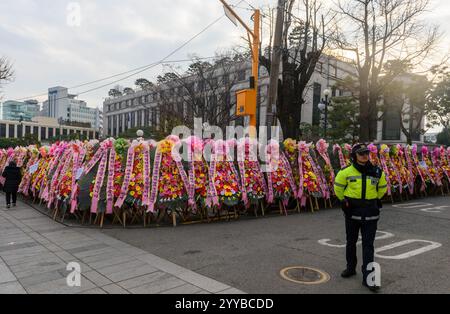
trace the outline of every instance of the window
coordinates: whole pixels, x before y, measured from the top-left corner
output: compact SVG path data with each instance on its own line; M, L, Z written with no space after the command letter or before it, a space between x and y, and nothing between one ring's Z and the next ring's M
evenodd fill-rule
M135 112L132 112L131 115L131 126L132 128L135 127L136 123L135 125L136 120L136 116Z
M41 131L40 134L41 132L41 140L45 140L47 139L46 134L46 128L44 127L40 127Z
M56 128L56 132L55 136L58 137L60 137L60 129L58 128Z
M63 136L67 136L68 134L68 130L64 128L63 131Z
M25 129L25 134L26 136L31 134L31 127L30 126L26 126Z
M117 116L113 116L112 119L113 121L112 126L113 124L112 132L113 130L112 135L112 136L116 136L117 134Z
M144 116L144 125L145 127L149 126L149 117L150 111L149 109L145 109Z
M142 117L142 115L141 111L137 111L136 116L137 114L137 118L136 125L138 127L140 127L142 122L141 123L142 119L141 121Z
M14 137L14 125L9 125L9 137L12 138Z
M6 136L6 124L0 124L0 137L1 137L5 138Z
M49 133L48 136L50 139L54 137L54 128L49 128L49 132L48 130Z
M323 63L319 62L318 64L317 62L316 69L319 73L321 73L323 72Z
M33 133L34 135L38 135L39 133L39 127L38 126L34 126L33 129Z

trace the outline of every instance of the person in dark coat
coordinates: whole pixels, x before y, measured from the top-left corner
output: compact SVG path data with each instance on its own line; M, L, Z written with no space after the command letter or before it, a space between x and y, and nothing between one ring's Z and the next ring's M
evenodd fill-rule
M17 196L18 189L22 179L21 171L14 161L11 161L9 165L5 169L2 175L6 179L4 185L3 189L6 194L6 198L7 208L11 208L11 195L12 197L12 203L15 208L16 204Z

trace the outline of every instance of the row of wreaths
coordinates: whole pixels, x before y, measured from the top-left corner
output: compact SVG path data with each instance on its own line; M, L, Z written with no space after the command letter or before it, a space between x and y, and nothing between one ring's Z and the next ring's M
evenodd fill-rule
M42 204L55 219L74 217L85 223L97 223L103 226L105 221L124 225L136 223L155 224L202 221L237 218L242 215L264 215L273 210L285 215L290 210L318 210L321 206L332 207L335 198L333 191L334 179L338 170L349 165L351 146L347 144L330 146L324 139L312 144L288 139L281 144L273 141L264 146L250 139L224 141L203 140L193 137L180 141L175 135L158 142L141 139L131 141L121 139L63 142L41 147L31 146L5 150L0 150L0 170L14 160L22 170L24 175L18 191L26 198ZM371 162L381 167L385 173L388 183L387 198L403 200L429 194L444 194L449 192L450 172L450 148L438 147L431 149L427 147L396 145L390 146L369 144Z

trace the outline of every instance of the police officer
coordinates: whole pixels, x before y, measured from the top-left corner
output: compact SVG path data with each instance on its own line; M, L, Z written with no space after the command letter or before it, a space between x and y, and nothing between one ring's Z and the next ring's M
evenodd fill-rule
M341 202L345 216L347 240L346 252L347 266L341 276L344 278L349 278L356 275L357 258L356 247L360 229L362 236L363 258L362 272L363 276L363 285L375 292L381 288L366 280L373 269L367 270L368 265L374 261L374 242L376 234L378 222L380 217L381 201L387 190L387 184L385 175L381 169L373 165L369 160L369 150L366 144L357 144L352 149L352 165L341 170L336 177L334 189L337 196Z

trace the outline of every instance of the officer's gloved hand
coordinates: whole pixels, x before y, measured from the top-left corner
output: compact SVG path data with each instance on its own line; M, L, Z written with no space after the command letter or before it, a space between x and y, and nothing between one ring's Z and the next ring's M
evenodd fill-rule
M351 211L350 205L347 199L345 199L341 201L341 207L345 215L346 216L350 216L350 209Z
M377 199L377 204L379 209L383 208L383 205L381 200L379 199Z

